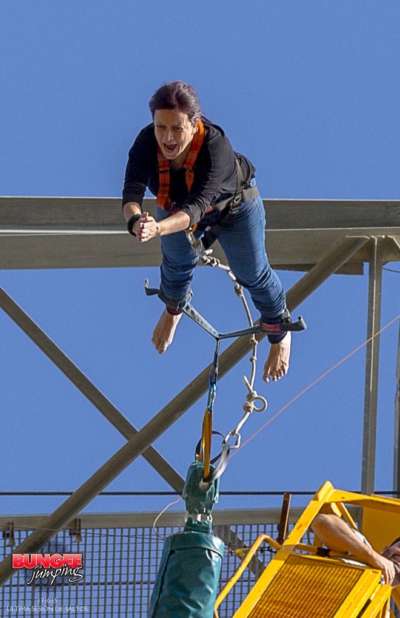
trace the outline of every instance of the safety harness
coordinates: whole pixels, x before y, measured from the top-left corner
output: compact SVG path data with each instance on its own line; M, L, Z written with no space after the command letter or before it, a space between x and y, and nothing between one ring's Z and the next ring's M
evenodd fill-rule
M246 183L244 178L240 161L241 154L235 152L237 176L237 181L236 190L234 196L216 203L212 208L219 211L221 215L220 221L212 226L207 227L205 232L202 237L202 245L204 250L208 250L210 247L218 238L225 229L220 224L223 220L224 224L233 222L234 217L241 204L256 198L259 194L257 186L246 187Z
M214 210L218 211L221 215L220 221L229 222L226 217L233 216L243 202L249 201L260 195L256 186L252 187L246 186L240 161L242 155L235 152L237 176L237 183L234 195L218 202L209 207L206 211L206 214ZM157 199L157 204L164 210L176 212L179 210L170 199L170 161L163 154L159 146L158 147L157 155L158 161L158 169L159 173L158 177L159 185ZM204 141L205 133L204 123L199 119L197 122L197 130L192 141L184 165L186 186L190 193L194 178L194 171L196 160ZM203 246L206 250L212 245L222 232L223 228L217 223L207 228L202 240ZM190 228L190 231L194 232L198 224Z

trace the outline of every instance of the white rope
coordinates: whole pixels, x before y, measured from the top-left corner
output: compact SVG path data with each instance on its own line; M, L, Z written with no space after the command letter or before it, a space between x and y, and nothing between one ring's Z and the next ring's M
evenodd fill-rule
M164 537L158 533L156 529L156 525L158 521L161 517L169 508L175 504L176 504L182 500L182 499L181 495L177 500L174 501L169 503L157 516L152 525L152 528L154 532L158 538L164 541L166 537Z
M228 441L230 437L236 437L236 449L240 444L240 430L253 411L257 412L261 412L266 409L268 404L266 399L258 394L254 387L254 383L256 375L257 350L258 342L253 334L250 338L250 342L252 346L252 354L250 358L251 368L251 375L250 380L244 375L243 380L248 390L245 403L243 404L244 416L233 431L229 432L224 441ZM226 272L234 283L234 290L237 296L241 299L250 328L254 326L248 304L244 295L243 288L238 282L234 274L228 265L221 264L221 261L212 255L212 249L204 250L201 240L195 237L192 231L186 232L188 241L196 252L204 265L220 268Z

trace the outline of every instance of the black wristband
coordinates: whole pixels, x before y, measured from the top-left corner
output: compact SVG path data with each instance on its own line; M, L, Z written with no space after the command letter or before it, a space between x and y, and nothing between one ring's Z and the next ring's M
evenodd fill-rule
M133 226L135 222L139 220L142 216L142 214L136 214L132 216L131 216L127 222L127 229L130 234L136 237L136 233L133 230Z

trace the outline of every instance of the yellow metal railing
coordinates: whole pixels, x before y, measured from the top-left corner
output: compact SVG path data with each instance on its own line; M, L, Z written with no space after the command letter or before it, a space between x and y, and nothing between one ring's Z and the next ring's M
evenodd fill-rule
M302 540L315 517L321 512L334 513L343 518L351 528L357 529L356 524L346 505L360 507L360 519L367 530L367 539L374 532L373 547L379 552L400 534L400 500L375 496L367 496L336 489L327 481L312 499L287 538L282 545L267 535L260 535L246 555L235 574L226 585L217 598L215 607L214 618L218 618L218 608L235 585L263 543L267 543L277 552L232 618L359 618L387 618L394 615L389 608L392 590L389 585L381 584L382 572L363 564L346 562L350 555L331 551L328 558L318 555L321 542L314 534L314 545L304 544ZM400 586L399 591L393 590L393 599L400 607Z
M282 546L266 534L261 534L257 539L250 549L248 551L245 557L236 572L223 588L216 600L214 614L214 618L219 618L217 610L223 601L232 589L242 575L262 544L266 542L272 547L279 550Z

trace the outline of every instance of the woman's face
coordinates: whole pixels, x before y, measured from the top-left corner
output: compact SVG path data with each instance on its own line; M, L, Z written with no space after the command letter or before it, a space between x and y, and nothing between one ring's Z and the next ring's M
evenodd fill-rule
M156 140L164 156L170 160L174 160L178 158L182 158L183 162L193 137L197 130L197 125L194 126L189 119L188 115L178 110L162 109L164 110L156 110L154 116L154 123Z

